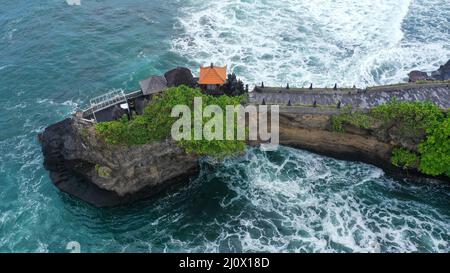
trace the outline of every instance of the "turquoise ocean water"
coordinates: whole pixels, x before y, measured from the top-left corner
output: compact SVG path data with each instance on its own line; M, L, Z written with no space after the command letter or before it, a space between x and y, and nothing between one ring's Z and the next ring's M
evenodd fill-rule
M208 1L81 0L80 6L70 6L63 0L23 1L0 0L0 252L65 252L68 241L79 241L82 251L143 252L175 252L188 251L237 252L270 251L293 252L311 251L318 252L402 252L407 251L450 252L450 187L441 185L421 185L389 178L379 169L366 164L340 161L287 147L269 154L252 148L245 157L227 160L215 168L203 162L201 175L189 185L171 194L123 208L97 209L59 192L52 184L42 165L42 157L36 135L48 125L62 119L79 107L85 106L90 98L115 88L131 91L138 89L138 81L151 74L159 74L176 66L187 66L193 69L212 61L227 65L247 82L252 84L263 80L270 84L302 85L311 81L321 86L335 84L365 86L403 81L407 72L413 69L433 70L450 58L450 5L447 0L336 1L252 0Z

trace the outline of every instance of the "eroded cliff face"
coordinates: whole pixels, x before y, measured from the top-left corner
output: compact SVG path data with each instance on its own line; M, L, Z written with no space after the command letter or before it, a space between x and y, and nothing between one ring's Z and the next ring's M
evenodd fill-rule
M346 128L345 133L337 132L333 131L331 118L334 114L338 114L338 111L332 111L328 110L324 111L312 109L310 113L293 109L287 110L280 110L280 144L293 147L307 150L341 159L360 161L377 165L383 167L389 166L390 156L393 146L388 142L381 141L367 130L362 130L358 128Z
M62 191L70 194L98 207L116 206L154 195L176 184L188 182L199 171L198 156L188 154L171 140L154 142L150 144L135 146L125 146L109 145L98 139L92 124L73 117L50 126L40 135L44 157L45 168L50 171L50 176L54 184ZM387 127L375 123L368 130L344 124L344 132L336 132L332 127L332 116L341 114L341 110L334 108L294 107L280 107L280 145L308 150L320 154L346 160L359 161L375 165L395 176L402 177L406 176L428 182L449 180L445 177L437 178L428 177L411 170L407 172L392 165L391 160L392 149L398 145L415 151L424 135L404 135L395 123Z
M171 141L160 141L149 144L136 146L113 146L105 143L97 138L92 124L88 123L76 118L70 118L50 126L40 135L44 157L45 168L50 171L51 179L60 190L64 191L98 207L113 206L144 198L158 193L167 188L179 183L189 181L190 177L196 174L198 170L198 158L194 155L187 154Z
M333 157L339 159L363 162L377 166L385 170L389 174L396 177L408 177L417 181L432 182L449 182L448 177L432 177L424 175L415 170L405 170L398 168L391 164L391 158L392 150L396 147L405 147L412 151L417 151L419 144L425 135L418 134L408 135L403 132L398 124L392 124L388 126L376 123L367 129L363 129L350 125L344 125L344 132L337 132L332 127L332 117L341 113L339 109L333 109L305 107L284 107L280 109L280 144L283 145L308 150L320 154Z

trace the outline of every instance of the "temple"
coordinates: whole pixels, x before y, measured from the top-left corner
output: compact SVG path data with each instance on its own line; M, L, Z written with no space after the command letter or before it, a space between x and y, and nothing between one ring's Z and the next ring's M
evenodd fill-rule
M200 67L200 75L198 83L201 89L205 92L209 94L215 95L219 95L223 93L221 87L226 83L227 75L227 66L222 67L218 67L211 63L211 65L207 67Z

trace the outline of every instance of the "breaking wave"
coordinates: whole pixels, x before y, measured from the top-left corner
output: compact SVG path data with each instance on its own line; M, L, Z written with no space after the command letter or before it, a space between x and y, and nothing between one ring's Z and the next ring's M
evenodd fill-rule
M200 176L185 188L148 205L139 204L139 208L111 211L109 225L103 228L113 228L116 242L110 246L114 251L193 252L448 252L450 248L448 231L450 227L450 213L446 203L449 188L397 182L386 177L380 169L361 163L341 161L290 148L281 147L277 152L264 152L252 147L244 158L228 159L224 164L212 165L204 160ZM110 242L106 238L103 244Z
M60 192L51 182L44 167L41 149L36 136L47 126L64 118L98 94L112 88L136 88L139 80L151 73L160 74L170 67L188 62L193 67L213 61L227 64L250 83L264 80L271 84L305 84L310 81L329 86L336 81L343 85L367 85L401 80L408 70L415 68L431 70L450 57L448 28L449 6L446 0L386 1L296 1L292 0L270 1L249 0L211 1L178 0L133 2L114 0L106 2L97 1L69 10L64 2L54 1L36 4L6 3L5 12L8 23L0 25L1 32L0 101L0 252L66 252L66 244L71 241L80 241L82 252L243 252L264 251L298 252L309 251L336 252L450 252L450 212L448 204L450 190L448 186L415 184L391 180L379 169L366 164L340 161L289 148L267 153L251 148L244 157L229 160L217 166L203 161L201 174L188 185L167 195L126 207L100 210ZM167 52L166 38L176 20L174 14L180 15L172 41L172 52ZM138 19L129 15L138 13Z
M447 26L450 13L448 8L438 8L446 5L444 0L425 1L395 0L373 1L369 0L357 1L344 0L332 1L319 0L309 1L284 0L280 1L251 1L232 0L228 1L194 1L184 9L177 25L179 33L173 40L173 50L200 64L207 64L212 61L230 65L233 71L250 83L254 83L263 81L277 85L290 83L301 87L311 82L323 86L331 86L336 82L342 85L350 86L354 85L361 86L399 82L404 80L407 73L413 69L431 69L444 62L450 57L450 39ZM441 19L434 21L437 27L430 29L427 21L434 20L434 12L429 9L437 9ZM404 22L411 19L415 21L405 26Z
M230 160L220 167L213 175L209 174L199 178L204 183L222 183L228 188L225 195L212 196L220 206L219 215L222 210L226 215L223 222L216 218L211 224L222 230L219 236L205 245L216 246L213 251L316 252L386 252L429 251L446 252L450 250L448 230L450 221L449 215L430 206L426 196L435 190L431 187L400 184L387 178L381 170L365 164L340 161L289 148L282 148L278 151L267 153L252 148L246 158ZM404 198L387 198L390 194L403 192ZM449 198L443 191L435 200Z

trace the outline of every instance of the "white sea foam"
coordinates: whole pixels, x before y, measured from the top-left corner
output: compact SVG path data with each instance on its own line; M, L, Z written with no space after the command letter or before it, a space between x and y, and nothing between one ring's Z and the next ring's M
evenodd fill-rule
M0 163L1 180L10 180L0 194L6 206L17 202L19 210L7 211L0 215L1 230L0 249L15 251L51 251L63 242L59 240L82 229L86 237L85 250L97 250L142 251L185 251L202 252L233 251L295 252L308 251L323 252L346 251L373 252L426 251L449 252L449 215L441 200L434 206L435 198L448 198L448 193L427 193L428 189L421 185L402 184L386 178L381 170L367 165L333 160L306 152L283 148L276 160L257 150L250 150L246 158L231 160L180 190L152 203L145 209L127 212L119 211L119 215L102 214L80 203L73 207L59 196L42 167L42 155L35 134L43 129L42 119L35 118L20 104L13 109L24 118L23 132L0 140L0 151L3 159ZM230 65L249 81L264 81L276 84L313 82L330 85L336 81L347 84L368 84L399 81L409 69L416 68L431 70L450 56L448 36L437 38L435 29L422 29L426 43L407 37L401 26L409 8L420 15L429 7L438 6L441 0L415 1L360 1L355 3L341 0L333 1L240 1L198 2L184 10L178 26L181 35L174 38L174 50L199 63L222 62ZM62 103L54 99L33 99L24 103L37 107L33 113L45 114L50 107L55 121L68 115L83 102L68 100ZM197 194L206 184L219 182L225 187L224 194L208 190L205 198ZM448 18L446 8L435 11L438 18ZM62 226L57 223L70 218L74 225ZM30 226L46 227L37 230L30 236ZM202 209L207 210L216 200L218 206L204 213ZM205 202L209 203L199 209L197 201ZM48 236L47 230L52 230L54 236ZM46 221L49 216L57 221ZM138 56L146 59L145 53Z
M22 109L23 109L27 107L27 104L23 102L10 106L4 108L9 111L13 110Z
M66 3L71 6L77 6L81 5L81 0L66 0Z
M312 81L317 85L330 86L336 82L342 85L353 85L364 86L403 81L410 69L435 69L438 64L446 61L450 56L449 37L437 32L432 36L433 28L428 29L426 43L404 37L402 24L408 14L410 5L414 5L414 12L426 12L428 2L407 0L359 1L344 0L330 1L323 0L307 1L286 0L276 1L251 1L230 0L226 1L193 1L183 11L176 28L180 33L173 39L173 50L200 64L216 63L227 64L248 82L253 83L264 81L270 84L280 85L288 82L293 85L302 86ZM419 13L414 16L433 16Z
M39 98L35 101L39 104L46 105L50 105L51 107L55 107L57 114L62 118L63 118L72 113L78 108L80 107L78 106L83 104L81 100L75 100L77 101L71 100L67 100L62 102L58 102L52 99L45 99Z
M439 217L429 215L430 207L420 203L386 198L384 194L379 195L373 187L373 183L386 183L402 187L403 192L413 191L424 192L423 188L415 188L409 185L401 185L383 177L383 171L365 164L357 164L329 159L309 153L292 149L282 148L283 162L272 161L265 154L253 149L247 154L247 159L241 162L231 161L223 173L215 174L219 177L227 177L227 185L237 195L225 197L220 204L231 211L242 205L243 200L247 200L253 207L250 213L243 210L238 214L230 215L230 220L226 223L215 223L224 229L215 241L204 240L216 251L221 251L220 246L229 252L238 243L241 251L296 252L331 252L340 251L363 252L384 252L425 251L423 250L445 252L450 248L445 233L448 225L443 214ZM245 170L245 174L233 171L237 169ZM440 215L438 211L433 209L433 215ZM365 196L372 195L369 202Z
M3 70L11 66L12 65L2 65L4 66L0 66L0 70Z

